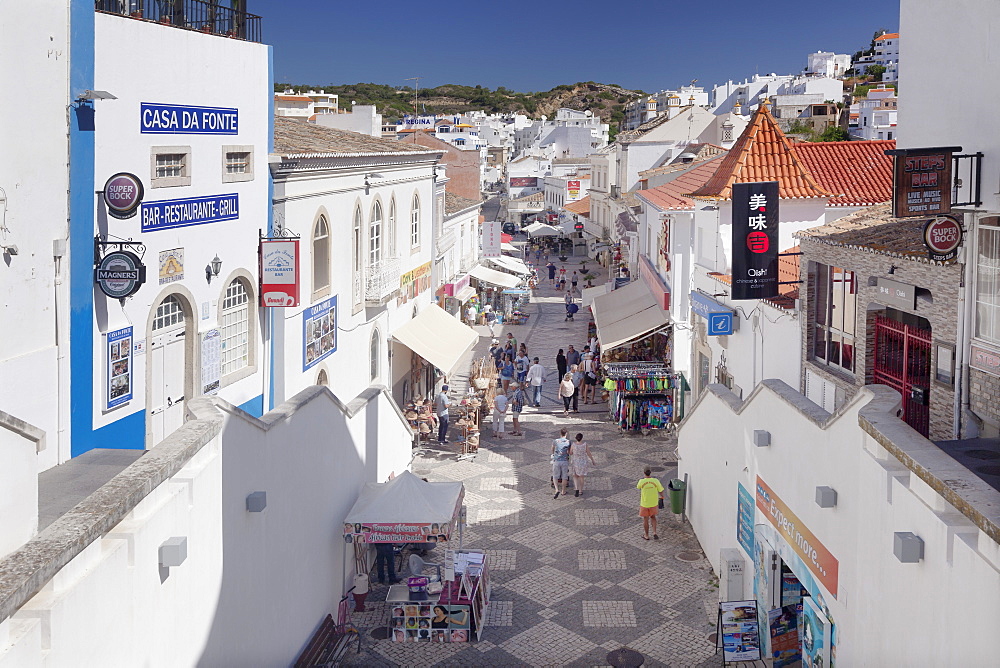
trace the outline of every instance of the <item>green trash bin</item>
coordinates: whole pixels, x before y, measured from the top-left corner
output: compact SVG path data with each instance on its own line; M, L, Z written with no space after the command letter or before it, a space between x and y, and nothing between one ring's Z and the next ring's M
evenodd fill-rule
M683 480L677 479L671 479L668 484L668 489L670 501L671 512L675 514L683 514L685 503L686 484Z

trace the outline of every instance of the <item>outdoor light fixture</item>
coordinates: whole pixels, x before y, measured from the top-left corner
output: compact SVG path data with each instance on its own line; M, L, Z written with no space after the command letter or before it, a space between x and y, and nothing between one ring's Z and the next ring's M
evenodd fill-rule
M897 559L902 563L918 563L924 556L924 542L922 539L911 532L894 532L893 552Z
M831 508L837 506L837 494L836 490L828 486L816 486L816 496L815 498L816 504L822 508Z
M266 492L262 491L256 491L249 494L246 498L246 511L256 513L262 512L265 509L267 504L266 499Z
M887 273L890 275L894 275L896 270L898 267L895 265L891 265Z
M159 563L161 567L167 568L180 566L187 558L187 537L171 537L161 544L158 551Z
M107 100L118 99L116 96L109 92L104 90L96 90L86 89L83 93L78 96L77 100Z
M221 270L222 262L217 254L205 269L206 273L206 280L210 283L213 277L218 277Z
M374 172L376 173L369 173L365 175L364 183L365 189L365 194L367 195L369 194L370 186L371 185L369 179L376 178L385 178L381 173Z
M763 430L753 430L753 442L756 447L768 447L771 443L771 436L769 431Z
M0 245L0 251L5 254L12 256L18 255L19 250L18 246L14 244L8 245Z

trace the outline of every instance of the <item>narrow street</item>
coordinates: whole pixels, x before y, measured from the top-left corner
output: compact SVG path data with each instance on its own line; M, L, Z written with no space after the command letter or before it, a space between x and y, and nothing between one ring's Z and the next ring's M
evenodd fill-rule
M643 540L636 484L647 464L665 485L676 473L675 439L656 432L648 436L622 435L608 417L605 404L579 406L581 412L563 417L554 360L559 348L585 345L590 310L582 309L573 323L564 322L564 299L543 280L526 310L532 314L526 325L505 328L500 337L511 331L547 369L541 409L526 406L521 419L523 437L492 438L486 422L478 455L471 461L457 461L457 446L422 447L411 469L432 481L463 481L468 518L464 547L486 549L491 561L492 597L482 642L446 644L404 643L372 639L370 631L386 622L385 586L374 584L366 612L353 614L364 635L362 655L348 654L350 665L608 666L610 652L626 647L643 654L646 666L717 665L709 635L714 632L718 588L690 526L666 509L660 512L659 540ZM582 432L596 459L581 498L570 493L555 500L549 483L551 442L565 426L571 436ZM485 355L490 341L486 327L477 327L482 338L470 358ZM451 385L465 388L467 380L455 377ZM431 553L427 560L439 562L443 555Z

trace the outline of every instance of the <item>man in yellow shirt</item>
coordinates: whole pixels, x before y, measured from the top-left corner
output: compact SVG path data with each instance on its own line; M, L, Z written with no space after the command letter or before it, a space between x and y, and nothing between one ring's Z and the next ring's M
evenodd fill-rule
M649 529L651 520L654 539L659 539L657 532L657 519L659 500L663 498L664 488L658 479L651 476L651 469L647 466L644 470L645 477L639 480L636 486L640 491L640 509L639 516L643 518L643 524L644 532L643 539L649 540Z

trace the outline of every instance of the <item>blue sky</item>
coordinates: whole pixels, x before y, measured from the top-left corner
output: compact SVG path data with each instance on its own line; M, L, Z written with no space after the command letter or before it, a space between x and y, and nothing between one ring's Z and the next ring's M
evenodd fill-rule
M826 6L789 0L750 1L658 0L627 4L593 0L562 2L512 0L488 3L475 1L417 4L319 0L248 0L248 11L263 16L264 41L274 46L275 81L309 84L373 82L402 87L409 77L422 76L421 87L450 83L508 88L522 92L548 90L559 84L594 81L653 91L679 86L696 79L705 87L762 73L795 73L805 66L806 53L822 50L849 54L867 46L875 29L898 30L899 0L854 0Z

